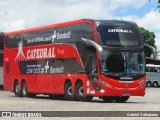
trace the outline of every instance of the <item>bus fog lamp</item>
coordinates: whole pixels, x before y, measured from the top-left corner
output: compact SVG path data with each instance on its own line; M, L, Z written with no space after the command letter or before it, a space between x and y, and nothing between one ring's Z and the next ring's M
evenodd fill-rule
M102 89L101 88L100 92L103 93L106 91Z

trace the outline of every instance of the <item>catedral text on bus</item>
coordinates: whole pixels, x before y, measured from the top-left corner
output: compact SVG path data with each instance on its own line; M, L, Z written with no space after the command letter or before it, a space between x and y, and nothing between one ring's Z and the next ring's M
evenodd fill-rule
M114 20L101 20L81 19L57 24L53 24L39 27L6 33L4 48L4 88L15 93L16 96L29 97L27 96L34 97L38 94L44 94L54 98L58 96L63 97L68 100L90 101L94 97L98 97L107 102L126 102L130 96L144 96L146 85L144 49L144 44L137 25L133 22Z

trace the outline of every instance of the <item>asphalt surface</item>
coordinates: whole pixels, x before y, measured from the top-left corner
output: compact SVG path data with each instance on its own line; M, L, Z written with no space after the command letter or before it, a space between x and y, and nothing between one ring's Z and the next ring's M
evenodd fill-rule
M0 111L118 111L160 111L160 88L147 88L146 91L146 95L143 97L130 97L130 99L125 103L105 103L101 100L95 97L92 101L93 102L85 102L73 101L59 100L55 100L51 99L46 95L39 95L35 98L28 98L16 97L14 94L14 93L8 91L0 90ZM61 117L61 119L74 119L76 120L80 118L72 117L73 118L67 117ZM115 119L119 120L118 119L117 117L110 117L108 118L100 117L100 119ZM128 118L123 117L122 120L125 119L133 119L137 120L137 117L126 117ZM91 119L95 120L98 118L92 117L84 117L81 119ZM154 120L157 119L157 120L160 118L154 117L151 118L149 117L145 118L140 118L143 119L149 119L147 120L154 119ZM52 119L50 118L41 118L44 119ZM55 118L54 116L54 119L58 119L60 118ZM5 119L9 119L7 118L2 118ZM21 119L19 118L14 118L17 119Z

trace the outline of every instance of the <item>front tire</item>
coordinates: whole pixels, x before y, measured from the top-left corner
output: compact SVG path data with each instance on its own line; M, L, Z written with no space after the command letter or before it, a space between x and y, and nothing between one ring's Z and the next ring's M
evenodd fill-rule
M91 96L86 96L84 92L84 87L82 83L80 81L76 86L76 98L80 101L84 101L88 102L92 100L93 97Z
M67 84L66 82L64 94L66 99L68 100L72 100L70 101L75 100L75 96L73 90L72 85L69 81Z
M118 96L114 98L115 102L119 103L123 103L127 101L128 100L130 96Z

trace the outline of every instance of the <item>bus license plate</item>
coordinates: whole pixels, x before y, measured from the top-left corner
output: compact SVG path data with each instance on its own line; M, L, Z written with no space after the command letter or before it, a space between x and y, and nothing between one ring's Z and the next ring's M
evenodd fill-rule
M123 93L122 96L130 96L130 93Z

